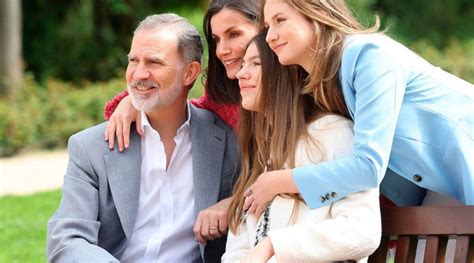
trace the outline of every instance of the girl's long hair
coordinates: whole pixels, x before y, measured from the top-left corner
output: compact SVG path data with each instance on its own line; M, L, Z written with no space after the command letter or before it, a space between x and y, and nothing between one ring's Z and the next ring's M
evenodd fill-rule
M236 79L232 80L227 77L226 70L222 62L216 57L216 43L212 35L211 20L213 16L225 8L231 9L240 13L249 20L258 25L259 14L261 0L214 0L211 3L204 17L203 26L204 32L208 45L208 65L204 75L205 81L204 85L207 93L210 96L211 100L217 103L234 104L240 103L240 90Z
M314 39L315 45L312 50L314 62L310 71L302 92L305 94L312 94L318 107L324 111L334 113L342 116L349 117L338 76L343 50L344 39L346 35L378 32L380 25L379 18L375 16L375 24L370 28L364 28L354 16L344 0L286 0L286 3L305 17L308 21L312 23L314 30ZM261 11L262 19L265 1L263 0ZM263 19L260 24L260 28L264 28Z
M245 190L255 182L259 175L266 171L276 170L295 167L295 153L298 141L301 136L307 134L307 123L317 118L319 113L311 94L301 94L301 87L307 74L298 66L284 66L280 64L277 57L265 41L266 32L261 32L249 42L256 44L261 63L261 74L259 112L249 111L241 108L241 115L237 127L242 157L242 171L234 189L234 198L230 205L228 216L229 227L233 234L237 232L243 214L244 194ZM293 195L294 199L298 199L298 195Z

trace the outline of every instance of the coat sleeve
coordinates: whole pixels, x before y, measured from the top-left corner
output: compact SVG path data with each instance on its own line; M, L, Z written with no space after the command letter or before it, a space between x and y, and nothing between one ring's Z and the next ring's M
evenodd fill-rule
M116 95L109 101L104 105L104 118L105 120L109 120L111 116L118 106L122 99L129 95L127 90L124 90Z
M356 41L344 50L340 73L342 86L347 104L347 96L354 96L354 112L351 112L354 120L354 146L349 156L332 161L303 167L294 168L292 172L296 185L309 207L313 209L330 204L350 194L374 188L380 185L387 168L396 126L407 84L405 72L400 61L401 54L394 54L385 37L368 37L360 41ZM322 197L334 191L338 189L338 197L325 202Z
M118 260L105 250L98 246L98 234L101 223L98 220L98 179L85 152L84 147L80 140L79 136L75 135L69 139L68 146L69 159L67 171L64 180L61 203L58 209L48 222L47 231L47 246L46 250L48 262L118 262Z
M270 232L269 237L273 245L276 258L278 262L332 261L338 261L350 259L358 260L367 257L375 251L380 242L381 224L378 200L378 189L373 189L368 191L352 194L332 204L330 210L330 218L316 223L312 218L317 210L310 210L303 221L291 226Z
M304 261L336 261L352 259L357 260L369 256L379 245L381 233L381 221L379 205L379 194L378 187L370 190L351 194L333 203L329 209L329 217L320 222L321 211L318 209L327 209L325 207L308 211L297 224L270 232L269 236L274 248L277 262ZM331 160L340 158L350 153L353 142L352 122L341 117L326 118L325 127L309 129L309 134L318 139L326 155L326 159Z
M242 222L240 225L238 230L236 234L234 234L230 231L228 231L228 235L227 240L225 253L222 257L221 262L226 263L240 262L250 251L252 248L249 243L249 237L250 233L247 227L246 222Z

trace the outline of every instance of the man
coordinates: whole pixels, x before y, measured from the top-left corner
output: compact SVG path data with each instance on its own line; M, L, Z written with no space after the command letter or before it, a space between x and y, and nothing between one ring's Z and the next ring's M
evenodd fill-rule
M223 239L208 242L205 247L196 242L192 229L198 212L229 196L231 192L231 187L239 172L239 156L233 131L210 112L196 108L187 102L187 95L199 73L203 49L199 34L185 19L173 14L151 15L143 20L134 32L126 75L127 82L133 105L142 112L142 125L144 133L140 138L135 132L131 136L132 144L125 152L109 151L103 136L106 124L95 126L72 136L69 141L69 163L63 187L63 195L60 206L48 223L47 254L49 261L62 262L84 261L105 262L186 262L219 261L225 244ZM208 223L209 232L218 231L218 227Z

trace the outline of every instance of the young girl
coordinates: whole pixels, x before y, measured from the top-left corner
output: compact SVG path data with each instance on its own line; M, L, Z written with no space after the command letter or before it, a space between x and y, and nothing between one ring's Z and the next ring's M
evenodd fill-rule
M405 47L377 31L377 26L366 30L356 21L343 1L290 0L266 0L263 8L264 24L268 30L267 41L283 65L300 65L309 75L303 93L313 94L317 105L323 109L335 112L347 112L354 121L354 146L349 155L333 161L291 169L283 169L262 174L247 193L251 200L244 208L259 214L267 203L278 193L300 193L310 208L316 208L330 204L352 193L376 187L380 184L388 168L392 171L386 175L380 190L398 205L420 205L423 194L418 195L412 190L415 185L422 189L428 189L456 199L465 204L474 205L474 89L473 85L433 66ZM268 187L267 181L278 178L280 188ZM326 198L327 193L336 192L335 198ZM341 98L346 107L340 107Z
M287 262L358 260L368 256L376 249L379 243L381 228L378 197L378 188L351 194L328 206L310 210L299 195L277 195L259 219L244 210L245 197L244 193L263 172L309 165L342 158L350 153L353 139L352 122L346 118L326 111L315 104L311 94L301 94L301 75L296 67L284 67L279 64L276 56L265 41L265 33L259 33L249 45L245 55L242 68L237 75L239 81L242 104L241 117L238 124L238 130L242 154L242 171L234 191L234 198L229 209L229 220L230 232L222 262L266 262L272 257L278 261ZM329 199L337 197L334 189L327 198Z

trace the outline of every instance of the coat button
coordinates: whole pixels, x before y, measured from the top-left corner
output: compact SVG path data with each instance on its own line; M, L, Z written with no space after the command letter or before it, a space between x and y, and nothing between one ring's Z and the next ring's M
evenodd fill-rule
M337 194L336 192L332 192L331 195L332 198L334 198L338 195Z
M413 180L416 182L421 182L422 181L422 177L421 176L416 174L416 175L413 176Z

